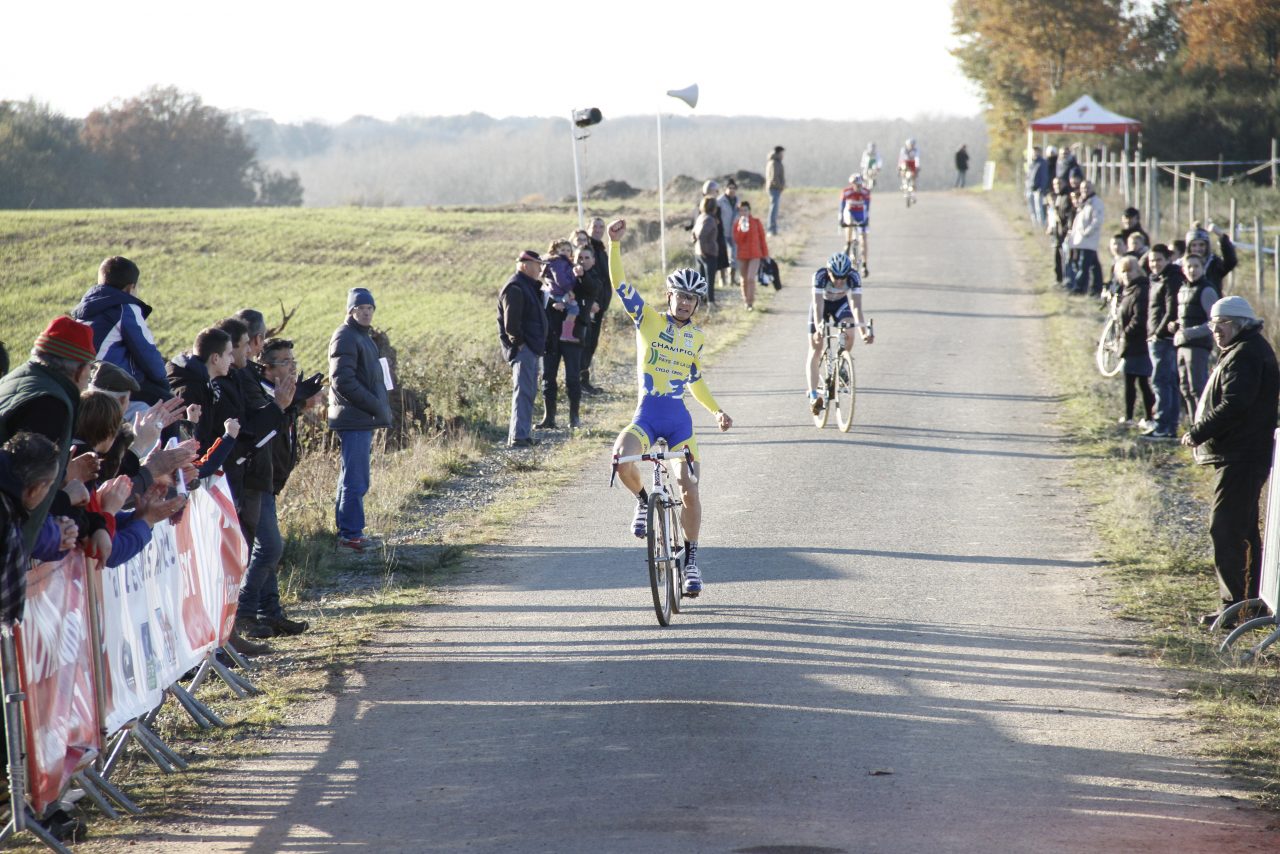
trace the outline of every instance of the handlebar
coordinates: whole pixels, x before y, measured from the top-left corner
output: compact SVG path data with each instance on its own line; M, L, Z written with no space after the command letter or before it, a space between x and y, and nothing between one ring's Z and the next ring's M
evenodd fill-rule
M682 457L687 465L693 466L694 460L691 450L687 446L678 452L664 451L649 451L636 455L619 456L615 454L612 458L612 471L610 481L610 488L615 484L619 464L638 462L658 462L668 459L677 459Z

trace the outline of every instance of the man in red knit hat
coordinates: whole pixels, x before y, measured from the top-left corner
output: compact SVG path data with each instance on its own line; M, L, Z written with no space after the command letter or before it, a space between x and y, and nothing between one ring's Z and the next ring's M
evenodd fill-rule
M46 436L58 446L58 467L55 485L62 485L66 473L73 428L76 422L80 392L87 387L91 365L96 357L91 327L66 316L60 316L52 321L37 339L28 361L0 379L0 445L19 432L28 431ZM23 530L26 549L30 551L58 490L50 490L40 505L31 511Z

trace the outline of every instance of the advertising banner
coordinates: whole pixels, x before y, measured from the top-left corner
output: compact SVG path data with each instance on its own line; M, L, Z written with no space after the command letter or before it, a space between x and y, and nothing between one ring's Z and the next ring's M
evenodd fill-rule
M101 747L95 715L96 702L92 674L85 557L75 550L59 562L38 564L28 573L25 613L15 633L25 700L24 707L28 745L28 771L31 802L37 814L57 800L73 773L94 759Z

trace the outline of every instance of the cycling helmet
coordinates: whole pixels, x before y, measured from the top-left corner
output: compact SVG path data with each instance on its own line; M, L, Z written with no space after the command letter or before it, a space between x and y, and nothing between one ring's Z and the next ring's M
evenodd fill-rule
M905 142L905 147L910 148L914 148L916 143L915 138L908 138Z
M865 150L869 153L876 153L876 146L874 142L869 142Z
M826 268L831 276L835 278L845 278L849 276L853 273L853 267L847 253L839 252L832 255L827 261Z
M864 185L865 181L861 173L854 173L850 179L851 183L857 186L861 186Z
M701 299L706 299L708 292L708 285L704 276L696 270L685 268L681 268L672 272L666 279L667 290L680 293L691 294Z

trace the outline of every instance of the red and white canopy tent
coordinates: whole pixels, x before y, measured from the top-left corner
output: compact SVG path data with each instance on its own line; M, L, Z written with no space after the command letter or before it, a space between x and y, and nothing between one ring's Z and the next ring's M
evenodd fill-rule
M1032 135L1034 131L1064 133L1125 135L1125 149L1129 149L1129 133L1141 129L1143 123L1134 119L1118 115L1102 107L1091 96L1083 95L1069 106L1050 116L1033 121L1028 128L1028 151L1032 146Z

